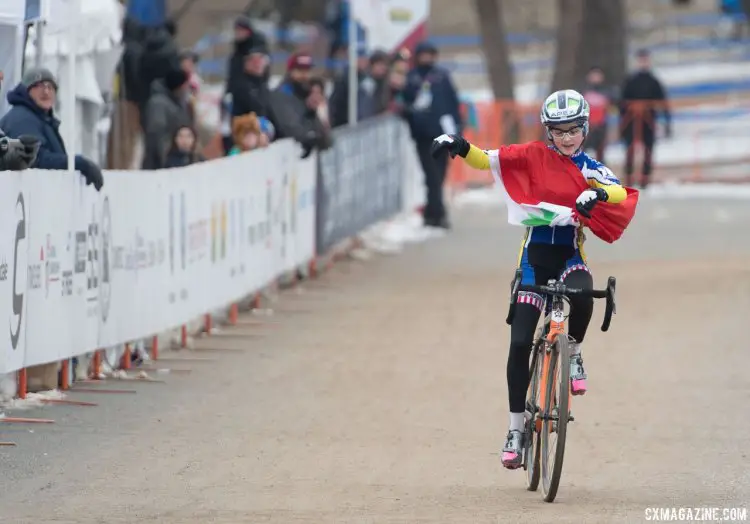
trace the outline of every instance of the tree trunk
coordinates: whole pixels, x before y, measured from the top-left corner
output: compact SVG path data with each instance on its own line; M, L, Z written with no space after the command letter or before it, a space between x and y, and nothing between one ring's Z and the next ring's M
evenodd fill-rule
M514 100L514 83L507 42L506 42L504 22L502 12L501 0L475 0L476 10L479 21L482 46L489 78L494 98L498 100Z
M559 18L556 64L550 91L569 88L583 90L586 72L592 67L598 66L604 71L607 84L619 86L625 78L627 66L627 19L623 0L558 0Z
M579 60L585 33L583 24L586 5L586 0L558 0L558 13L559 11L556 50L556 62L550 92L562 89L570 88L577 83L577 65Z

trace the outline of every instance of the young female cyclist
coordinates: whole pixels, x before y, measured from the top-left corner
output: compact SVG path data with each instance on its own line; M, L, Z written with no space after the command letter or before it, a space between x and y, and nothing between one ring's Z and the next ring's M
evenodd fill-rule
M560 278L571 287L592 289L593 281L582 250L584 237L578 215L588 216L599 201L616 204L626 200L626 190L608 168L581 150L589 128L589 106L581 94L573 90L563 90L551 94L545 101L541 109L541 122L545 128L550 150L571 160L580 172L586 187L575 199L575 207L570 218L559 225L527 226L519 255L519 266L522 270L522 283L542 285L552 278ZM510 425L502 455L503 466L510 469L520 467L522 459L525 401L528 385L530 352L543 301L541 295L521 292L519 296L517 307L511 327L510 346L507 364L507 374L510 414ZM484 151L457 135L442 135L433 141L433 154L438 155L448 151L452 156L459 155L473 168L493 171L496 181L500 182L502 161L517 170L532 184L544 178L534 176L526 161L534 162L529 151L524 145L504 146L495 151ZM580 395L586 392L586 376L581 355L581 347L593 310L593 298L571 298L571 309L569 319L569 335L576 341L571 346L570 374L572 395ZM542 146L542 152L550 153ZM553 173L557 178L563 174Z

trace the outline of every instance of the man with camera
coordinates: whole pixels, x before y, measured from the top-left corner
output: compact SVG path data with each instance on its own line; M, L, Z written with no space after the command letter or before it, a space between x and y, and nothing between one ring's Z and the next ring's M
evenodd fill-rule
M58 86L54 75L46 68L32 68L23 76L23 80L8 94L7 99L12 107L0 120L0 128L4 137L20 139L7 141L4 146L0 145L0 155L3 155L3 161L12 165L23 165L28 159L32 159L26 167L53 170L67 170L68 156L64 143L59 131L60 121L53 115ZM91 160L81 155L75 155L75 168L85 177L87 185L93 184L98 192L104 183L101 169Z

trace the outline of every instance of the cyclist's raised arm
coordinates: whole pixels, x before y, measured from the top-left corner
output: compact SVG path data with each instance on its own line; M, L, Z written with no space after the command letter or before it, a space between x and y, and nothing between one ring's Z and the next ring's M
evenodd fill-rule
M473 168L481 170L490 170L490 161L487 152L470 143L469 151L464 159L467 164Z
M516 144L500 146L497 150L484 150L470 143L462 135L455 135L443 134L433 140L431 151L433 158L448 152L452 157L459 156L472 168L483 170L500 170L500 163L510 167L524 169L527 164L527 158L528 144L520 145ZM494 162L495 168L492 167Z

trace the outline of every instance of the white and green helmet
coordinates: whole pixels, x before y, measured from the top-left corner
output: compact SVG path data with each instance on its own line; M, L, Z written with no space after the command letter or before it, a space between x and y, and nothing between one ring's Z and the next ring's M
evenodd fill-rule
M541 109L540 119L542 124L546 127L558 124L579 123L584 126L584 130L588 131L588 126L590 110L588 103L581 94L574 90L569 89L555 92L547 97Z

